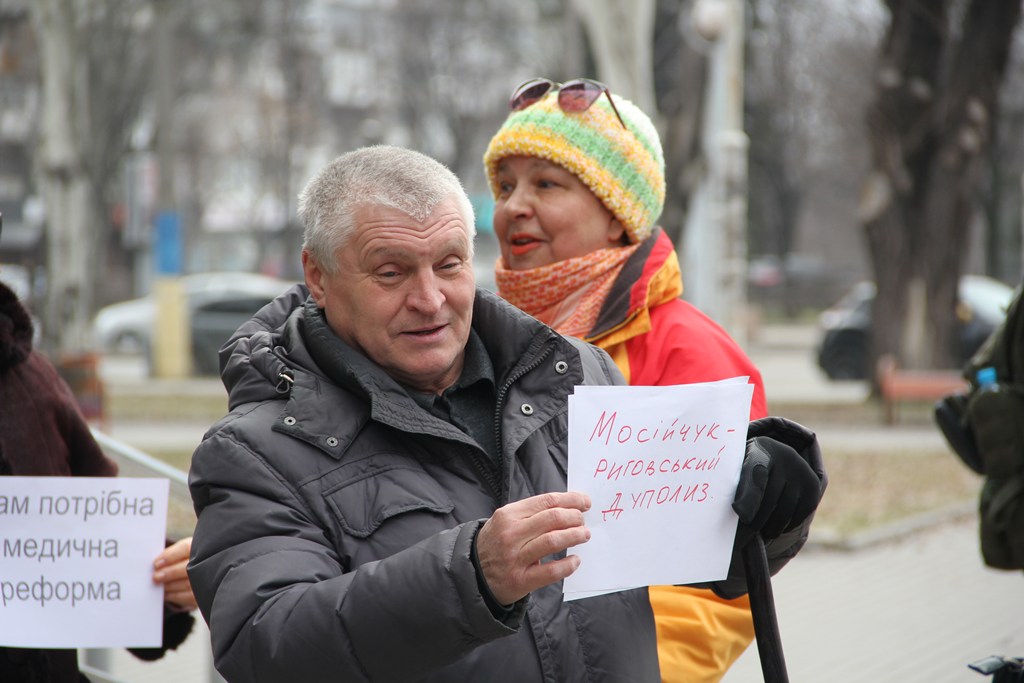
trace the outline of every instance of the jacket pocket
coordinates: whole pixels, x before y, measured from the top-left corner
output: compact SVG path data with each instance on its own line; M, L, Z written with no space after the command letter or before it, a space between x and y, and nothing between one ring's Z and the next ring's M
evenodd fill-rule
M374 458L374 466L365 470L361 475L324 491L324 497L327 504L337 517L340 525L345 532L357 538L367 538L385 522L400 515L417 512L424 512L447 516L455 508L449 494L424 470L411 463L405 458L395 458L392 462L385 458Z

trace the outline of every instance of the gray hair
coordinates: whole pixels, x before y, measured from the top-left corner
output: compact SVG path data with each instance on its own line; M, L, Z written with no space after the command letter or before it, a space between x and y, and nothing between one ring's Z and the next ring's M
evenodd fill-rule
M312 178L300 193L298 199L298 214L304 225L304 250L309 252L318 265L329 274L335 274L337 267L335 253L356 230L355 215L357 208L368 206L386 206L400 211L418 221L426 219L443 200L454 199L465 225L469 244L469 256L472 258L475 221L472 205L458 177L443 164L423 154L408 149L385 145L375 145L354 150L338 157Z

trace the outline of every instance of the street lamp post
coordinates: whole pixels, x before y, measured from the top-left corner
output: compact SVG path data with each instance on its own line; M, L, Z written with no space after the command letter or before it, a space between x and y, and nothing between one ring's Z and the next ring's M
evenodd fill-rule
M158 178L157 209L154 219L154 267L156 275L153 285L156 308L154 326L151 332L152 371L155 376L163 378L182 378L191 374L191 338L186 296L180 278L182 272L183 230L180 214L176 208L174 177L174 159L171 130L174 95L174 39L176 23L175 9L168 0L157 3L157 26L154 64L156 85L157 148Z
M744 0L696 0L689 20L694 30L710 44L708 89L702 131L704 153L708 161L708 176L698 189L694 198L682 249L686 266L687 287L691 300L720 323L740 345L745 345L748 335L746 283L747 277L747 154L749 143L743 125L744 48Z

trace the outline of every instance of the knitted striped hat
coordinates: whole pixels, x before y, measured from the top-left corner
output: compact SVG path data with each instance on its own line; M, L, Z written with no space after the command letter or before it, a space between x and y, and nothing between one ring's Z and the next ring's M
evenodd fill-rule
M616 108L629 129L625 130L604 95L584 112L564 112L558 105L557 92L552 91L539 101L521 110L512 112L490 142L483 159L493 196L497 198L500 192L496 178L498 165L502 158L519 155L543 158L560 165L578 176L624 226L631 243L638 243L650 235L663 209L665 194L664 159L659 136L651 120L636 106L624 98L614 96Z

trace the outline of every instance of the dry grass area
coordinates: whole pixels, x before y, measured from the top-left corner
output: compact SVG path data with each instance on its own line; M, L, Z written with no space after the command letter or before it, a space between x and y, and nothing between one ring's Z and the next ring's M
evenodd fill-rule
M164 450L151 450L149 454L178 469L187 472L190 466L192 451L172 450L162 451Z
M982 480L946 449L916 449L882 452L834 451L825 454L829 485L814 522L816 527L829 529L842 535L854 533L902 518L977 500Z
M981 478L970 470L944 445L929 439L926 445L909 446L904 438L879 448L877 444L885 440L874 439L870 448L851 443L830 441L823 449L829 485L814 522L814 528L841 537L875 528L902 519L959 505L976 503L983 482ZM881 408L874 400L856 404L830 403L787 405L779 408L779 413L809 427L824 430L826 426L835 428L872 431L883 429ZM900 405L899 426L935 430L931 403Z

